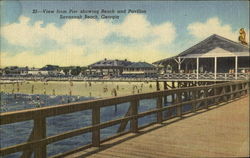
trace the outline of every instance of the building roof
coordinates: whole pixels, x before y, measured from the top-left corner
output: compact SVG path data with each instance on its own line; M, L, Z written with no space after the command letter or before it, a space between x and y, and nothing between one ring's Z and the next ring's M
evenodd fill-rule
M136 63L132 63L132 64L127 66L127 68L155 68L155 66L146 62L134 62Z
M186 50L175 56L157 61L152 64L162 64L163 62L167 62L178 57L183 57L192 55L195 56L195 54L204 54L211 51L212 50L218 48L220 48L228 52L233 52L231 53L238 52L236 53L245 52L243 53L249 52L249 47L233 41L218 35L215 34L210 36L209 37L195 45Z
M209 37L195 45L184 51L179 54L178 56L184 56L190 54L203 54L209 51L210 51L215 48L218 47L230 52L247 52L249 51L249 47L246 46L228 39L218 35L215 34L210 36Z
M125 67L131 64L132 64L132 62L125 60L109 60L106 59L99 61L88 66L92 68L108 67Z
M53 71L58 69L60 67L56 65L47 65L43 67L39 70L48 71Z

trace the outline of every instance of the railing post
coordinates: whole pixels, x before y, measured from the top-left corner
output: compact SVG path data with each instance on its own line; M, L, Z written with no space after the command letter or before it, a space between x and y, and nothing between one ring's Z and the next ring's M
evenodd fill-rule
M46 119L45 117L41 117L39 116L34 119L34 139L32 140L38 140L42 139L46 137ZM42 146L37 146L34 150L34 157L37 158L43 158L47 157L46 145L40 145Z
M247 82L242 84L244 85L244 95L247 95L248 93L248 86Z
M159 81L157 79L156 81L156 90L159 91L160 89Z
M161 109L162 107L163 102L162 101L162 97L158 97L157 100L157 109ZM157 113L157 123L162 123L162 111L161 111Z
M139 100L135 100L131 101L131 106L132 112L131 110L131 115L134 116L138 114L138 110ZM138 119L137 118L133 118L131 121L130 125L132 126L130 126L131 132L137 133L138 131Z
M196 112L196 102L197 96L197 92L195 89L192 93L193 100L194 102L192 104L192 112Z
M214 94L213 94L215 97L218 93L217 87L214 87ZM218 100L218 98L216 97L214 99L214 105L216 105Z
M232 86L234 85L230 85L230 93L234 92L233 91L233 87ZM234 98L232 93L230 96L230 100L233 100Z
M241 90L241 88L242 88L240 83L238 84L237 85L237 90ZM241 97L241 94L243 93L239 92L238 93L238 97Z
M223 86L222 90L222 94L223 96L222 97L225 102L227 101L227 96L225 95L226 93L226 86Z
M100 122L100 107L98 106L94 106L92 110L92 124L93 126L99 124ZM100 145L100 130L98 127L97 129L93 129L92 134L92 145L95 147L99 147Z
M180 105L178 106L177 107L177 116L182 117L182 106ZM181 93L179 92L176 93L177 97L176 98L176 102L177 104L181 102Z
M205 102L205 106L207 110L209 108L208 103L208 99L206 99L209 97L208 92L209 89L207 88L204 89L204 93L205 97L204 95L205 99L206 97Z
M246 84L246 95L249 94L250 86L249 85L249 81L247 81Z

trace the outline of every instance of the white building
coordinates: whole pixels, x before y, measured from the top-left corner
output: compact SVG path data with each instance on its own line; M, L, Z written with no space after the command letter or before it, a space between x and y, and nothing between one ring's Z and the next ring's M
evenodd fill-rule
M250 61L249 54L249 47L240 43L235 42L225 38L218 35L213 35L188 49L184 51L178 55L173 57L164 59L153 63L158 66L162 65L165 72L165 76L169 78L180 78L181 76L185 78L196 79L247 79L249 74L249 66L250 68L249 61ZM166 70L169 65L173 71L171 73L167 73ZM184 76L179 74L186 74Z

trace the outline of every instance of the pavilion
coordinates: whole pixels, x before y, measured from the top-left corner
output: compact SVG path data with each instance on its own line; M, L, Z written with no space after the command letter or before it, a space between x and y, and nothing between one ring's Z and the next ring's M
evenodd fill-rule
M132 62L129 61L125 59L126 60L109 60L105 58L105 59L92 64L88 66L87 73L88 75L93 76L100 76L98 77L108 76L112 77L116 76L116 77L121 75L123 71L124 68L132 63Z
M155 66L146 62L135 62L127 66L123 69L122 77L143 77L141 78L148 77L156 77L157 75L157 70Z
M249 57L249 47L240 43L235 42L215 34L175 56L154 62L153 64L157 65L161 71L164 77L169 78L174 78L197 79L232 79L248 79L250 70Z

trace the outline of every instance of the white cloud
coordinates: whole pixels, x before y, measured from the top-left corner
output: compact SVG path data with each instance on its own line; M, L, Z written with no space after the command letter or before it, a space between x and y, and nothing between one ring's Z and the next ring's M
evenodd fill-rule
M122 24L118 25L117 26L117 33L123 36L138 39L143 38L149 35L151 27L152 27L144 15L135 14L131 14L127 16Z
M1 52L1 62L0 64L2 67L14 65L23 66L30 66L41 67L47 64L53 64L63 66L67 66L76 65L83 66L88 65L99 60L103 60L104 58L113 59L120 59L122 60L127 59L133 61L143 61L152 62L166 57L166 53L162 52L144 49L138 48L132 48L125 46L121 45L117 45L109 49L109 46L102 50L97 52L93 52L90 54L86 53L86 48L83 46L71 46L58 50L54 51L50 51L46 53L38 55L31 51L27 51L21 52L16 55L10 55L6 52Z
M222 23L218 17L214 17L207 20L207 21L203 23L201 22L197 22L189 24L187 28L190 34L199 39L205 38L213 34L217 34L226 38L230 39L237 42L239 33L238 32L240 28L235 31L234 32L232 28L230 25L226 24L222 24ZM245 31L248 33L248 30Z
M69 20L63 25L59 27L52 23L47 24L46 26L42 27L43 21L36 21L33 25L29 23L30 19L27 17L21 16L18 23L9 24L3 27L1 35L6 39L7 39L10 44L23 46L26 47L33 47L42 44L43 40L51 40L55 41L59 44L71 44L75 40L80 40L88 42L101 41L113 33L119 35L117 36L126 37L139 40L144 40L150 37L154 37L154 39L161 39L162 44L168 44L175 39L175 28L173 24L169 22L154 26L147 20L146 16L137 14L129 14L122 23L118 24L113 24L108 21L102 20L80 20L72 19L74 20ZM154 42L155 40L150 41Z
M3 27L1 31L1 36L2 36L7 39L7 40L10 44L22 46L28 46L37 45L39 44L41 40L43 40L46 35L44 33L43 35L44 29L38 26L43 22L39 21L37 22L32 26L31 26L28 24L30 20L28 17L23 17L23 16L19 18L19 23L14 23ZM40 38L35 38L38 37Z
M170 22L166 22L156 25L151 24L147 19L145 15L134 14L130 14L120 24L114 24L107 20L69 20L61 26L56 26L55 24L51 23L44 25L42 21L38 21L33 24L30 23L30 18L22 16L17 23L8 24L2 28L1 36L7 40L9 44L25 47L27 51L21 51L15 55L10 57L7 52L2 53L2 65L15 65L16 62L20 65L27 65L42 66L45 64L72 65L86 65L106 57L109 58L125 59L126 58L134 61L138 60L151 62L166 57L167 53L160 51L159 47L171 44L174 40L176 36L175 26ZM38 55L34 52L35 48L46 48L47 46L43 41L50 41L50 40L55 42L60 46L58 50L49 51ZM131 39L136 43L132 46L118 41L108 42L103 40L108 37L113 34L114 34L120 37ZM84 43L80 46L74 42L77 41Z
M83 61L84 55L84 47L81 47L71 46L66 48L62 50L52 51L42 54L38 54L40 55L35 54L31 51L24 51L17 54L13 56L11 56L6 52L2 52L1 55L1 65L4 66L16 65L23 66L30 66L41 67L45 65L50 63L58 65L64 65L62 66L69 65L83 65L84 63L84 59Z

